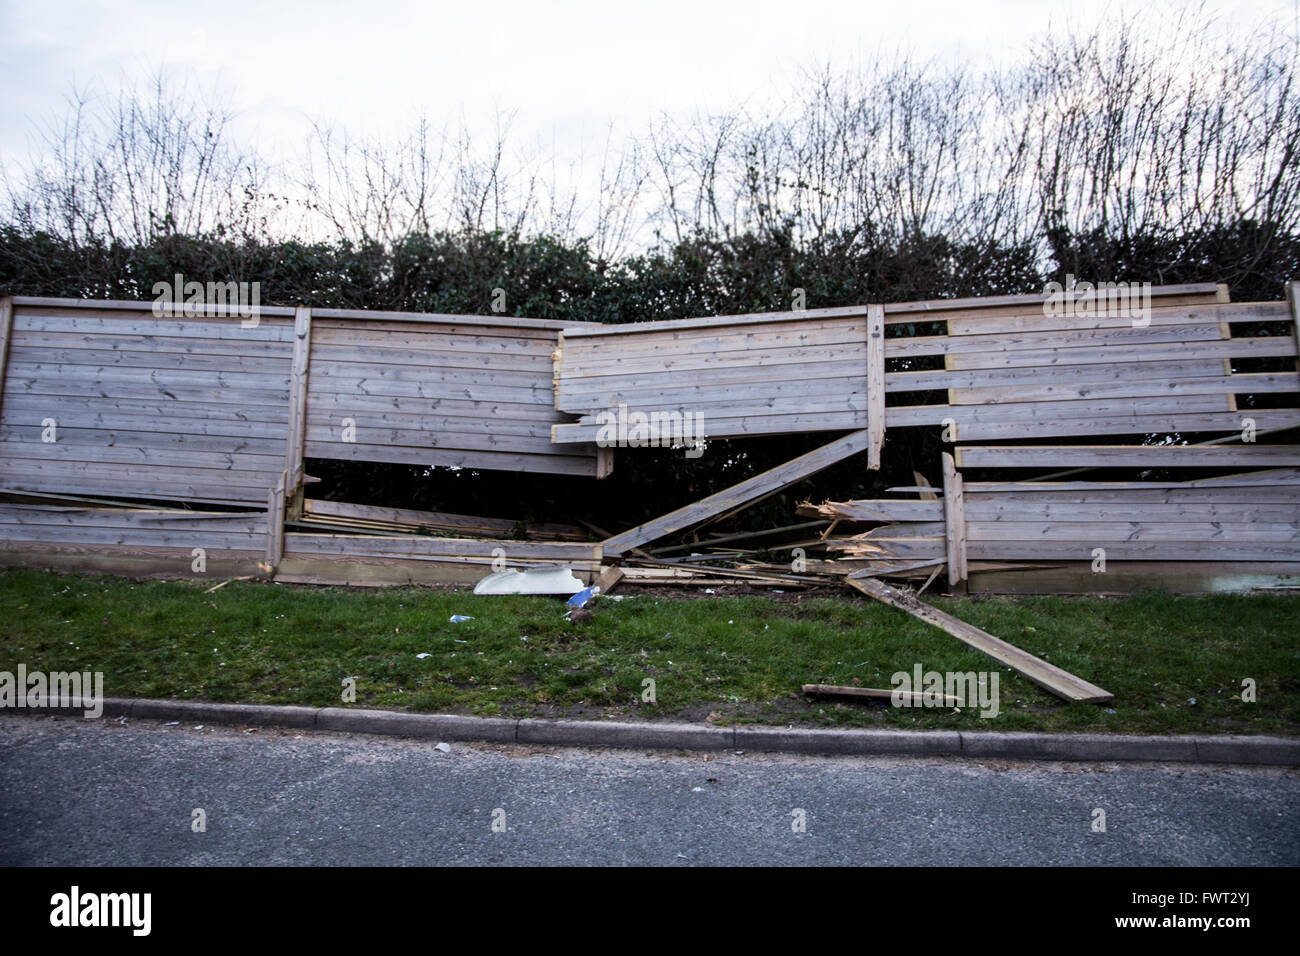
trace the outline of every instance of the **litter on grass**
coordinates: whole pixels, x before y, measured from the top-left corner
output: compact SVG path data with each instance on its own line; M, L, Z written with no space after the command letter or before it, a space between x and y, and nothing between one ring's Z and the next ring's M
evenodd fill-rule
M512 568L490 574L479 580L474 589L474 594L530 594L571 595L584 589L583 583L569 568L537 568L521 571Z

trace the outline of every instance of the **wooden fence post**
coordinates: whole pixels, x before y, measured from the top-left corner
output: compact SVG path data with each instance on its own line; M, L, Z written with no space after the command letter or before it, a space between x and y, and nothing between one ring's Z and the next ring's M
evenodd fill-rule
M885 431L885 366L884 305L867 305L867 381L868 397L867 420L869 438L868 457L868 469L877 471L881 466L881 454Z
M953 456L945 452L942 457L943 465L945 533L949 584L953 587L967 578L966 529L963 488L961 475L956 471Z
M304 473L303 469L307 396L311 343L311 308L299 305L295 311L292 368L290 386L287 445L285 463L286 480L283 491L289 503L290 516L294 519L301 517L302 512Z

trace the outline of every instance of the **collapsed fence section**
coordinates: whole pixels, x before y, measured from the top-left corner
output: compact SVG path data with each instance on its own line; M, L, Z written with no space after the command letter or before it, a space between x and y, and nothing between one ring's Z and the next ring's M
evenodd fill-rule
M950 470L944 500L897 498L802 505L799 512L852 524L874 524L871 530L833 540L830 549L860 562L859 568L875 575L945 565L954 584L968 578L969 562L985 562L985 573L1003 572L997 582L1005 583L1013 572L1041 571L1049 567L1072 571L1078 590L1108 590L1117 563L1150 562L1138 578L1149 582L1158 572L1170 581L1187 574L1202 582L1244 574L1271 581L1294 581L1300 573L1300 469L1281 469L1182 482L965 482L954 488L961 478ZM1046 577L1059 583L1068 576L1058 573ZM979 573L969 575L979 590Z

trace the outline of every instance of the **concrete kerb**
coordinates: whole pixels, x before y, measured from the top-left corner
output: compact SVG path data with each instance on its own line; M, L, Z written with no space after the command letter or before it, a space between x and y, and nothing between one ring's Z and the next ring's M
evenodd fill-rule
M493 718L384 711L361 708L283 706L138 699L104 698L102 718L172 721L387 735L432 739L560 746L676 750L735 750L837 755L904 755L1066 761L1141 761L1300 766L1300 739L1266 736L1153 736L794 728L742 726L731 728L696 724ZM84 716L84 706L5 708L6 713L75 717Z

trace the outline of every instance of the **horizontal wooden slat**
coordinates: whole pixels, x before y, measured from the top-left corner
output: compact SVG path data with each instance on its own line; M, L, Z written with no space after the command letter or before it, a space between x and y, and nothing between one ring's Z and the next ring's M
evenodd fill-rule
M516 421L540 421L551 423L564 419L547 403L481 400L470 398L441 398L433 397L328 393L312 391L309 383L308 421L326 424L363 413L427 416L431 419L440 416L475 417Z
M279 356L250 356L193 352L169 352L158 350L98 349L54 349L39 347L18 346L11 351L11 360L29 367L42 365L67 366L160 369L183 369L207 372L227 372L258 373L287 376L290 362Z
M470 354L528 358L549 356L555 346L555 336L536 334L503 336L484 334L481 329L403 325L388 327L378 327L350 322L331 322L316 318L314 313L312 344L313 353L344 352L353 347L405 351L434 354Z
M194 387L176 384L158 384L147 381L121 381L69 380L62 377L12 375L5 380L5 394L22 394L111 399L124 399L137 401L167 399L179 405L188 402L218 403L239 406L250 405L275 405L287 403L288 390L228 386L216 387L202 385Z
M1296 561L1298 552L1294 542L1228 542L1216 540L1204 542L1175 541L1171 542L1082 541L981 541L968 543L968 554L972 559L989 560L1052 560L1093 561L1093 548L1104 547L1107 560L1213 561Z
M1213 492L1202 490L1201 500L1152 500L1136 502L1122 500L1122 493L1116 493L1091 501L1065 500L1043 500L1043 493L1018 495L1007 493L966 498L967 522L1014 522L1035 521L1071 523L1084 522L1196 522L1219 521L1229 522L1294 523L1300 520L1300 495L1290 502L1260 503L1252 500L1236 501L1220 500L1229 496L1230 489ZM1248 493L1237 497L1249 499Z
M288 377L283 371L247 373L242 372L181 369L158 369L105 366L88 366L64 364L11 362L8 371L15 381L47 379L58 383L83 382L95 382L110 388L117 384L143 384L160 387L181 386L192 387L205 386L215 390L247 389L252 390L276 390L287 387Z
M792 410L788 414L764 415L758 413L769 409L721 409L727 415L719 415L716 407L701 421L705 438L748 437L859 428L866 426L866 408L858 408L847 411L797 414ZM556 443L596 442L603 426L588 422L584 423L552 426L552 441ZM666 429L647 429L646 440L670 440L674 437L670 426ZM660 409L656 411L682 411L682 409ZM667 434L660 436L655 432L667 430ZM741 411L740 416L732 417L735 411ZM862 404L860 397L854 404Z
M1141 329L1149 326L1135 325L1132 318L1124 315L1096 316L1028 314L1002 317L991 323L986 315L970 313L947 318L947 329L949 336L988 334L993 328L1000 332L1099 329ZM1194 325L1208 322L1233 324L1249 322L1286 321L1289 317L1280 303L1245 303L1219 304L1208 303L1187 307L1152 308L1149 319L1150 326L1181 325Z
M958 467L1210 467L1239 466L1273 467L1300 465L1300 446L1243 444L1238 445L1084 446L986 446L958 447L955 453Z
M794 312L773 312L640 322L629 325L610 325L581 328L567 326L563 329L565 340L625 334L629 332L645 333L674 331L703 328L745 326L796 321L814 321L844 317L866 316L866 304L852 306L811 309Z
M1128 344L1097 348L1063 348L952 355L950 365L952 370L963 370L1024 367L1054 368L1081 365L1105 364L1119 362L1186 361L1211 358L1295 357L1297 349L1294 339L1280 336L1257 338L1244 337L1209 341L1189 341L1183 337L1173 343L1154 345Z
M96 350L103 352L133 351L208 356L241 356L283 360L287 365L290 361L291 347L287 340L274 340L242 338L218 339L195 337L172 337L161 334L140 335L23 331L19 337L23 347L31 349L47 349L59 351Z
M1097 547L1109 541L1132 542L1218 542L1235 543L1260 542L1290 542L1300 545L1300 524L1295 520L1290 522L1244 521L1164 521L1152 517L1131 521L967 521L967 541L1046 541L1089 542Z
M71 426L107 426L120 422L129 429L131 421L160 422L171 420L184 423L175 427L202 434L204 427L238 429L234 431L212 431L213 434L244 434L243 428L247 425L249 434L259 434L254 425L279 426L278 434L284 434L288 406L174 401L165 397L132 399L115 397L43 395L8 391L5 396L4 421L18 424L39 423L44 417L53 417L57 423L66 423Z
M105 311L145 312L151 314L154 307L153 301L116 300L89 300L58 298L21 296L14 299L16 305L32 308L55 309L72 308ZM263 318L278 317L293 317L294 310L289 307L267 305L259 308Z
M1228 395L1172 395L1107 398L1088 398L1047 402L1019 401L982 405L935 405L889 406L885 412L889 427L900 427L941 424L945 418L958 423L958 435L963 434L963 426L973 423L987 424L1013 422L1035 423L1038 427L1025 434L1054 434L1049 429L1062 426L1054 424L1066 419L1217 412L1231 411L1232 406Z
M430 448L418 449L399 446L367 445L323 442L307 439L304 456L311 458L405 463L441 467L564 474L594 477L596 468L596 456L523 454L479 450Z
M661 372L675 373L738 368L759 369L777 366L846 361L862 363L866 358L866 346L862 334L858 333L857 340L824 345L806 345L791 347L757 347L748 343L733 350L683 350L648 356L630 356L621 351L605 359L584 361L581 351L566 353L562 385L570 386L590 379L608 376L630 376Z
M930 314L941 312L974 310L979 314L993 314L1006 309L1040 309L1050 295L1045 291L1028 294L923 300L915 302L888 303L884 306L887 317L916 316L914 321L924 320L916 314ZM1214 301L1219 287L1214 283L1194 283L1190 284L1152 285L1150 292L1153 300L1188 299ZM1083 295L1082 290L1071 290L1076 299Z
M537 390L544 401L551 402L552 383L550 370L482 369L428 365L420 367L353 362L336 362L318 358L313 354L310 367L313 387L321 391L349 391L360 386L368 390L373 382L399 382L423 385L444 384L482 386L504 386Z
M367 327L374 327L399 324L464 326L483 329L482 334L499 334L512 336L529 332L552 332L570 328L601 327L593 323L573 323L564 321L496 315L492 316L437 313L419 313L370 310L313 308L313 321L345 320L354 324L359 323Z
M1109 364L1060 365L1041 367L1020 367L962 370L942 370L889 373L886 377L886 389L891 392L920 390L998 388L1003 389L1009 401L1016 401L1022 387L1033 389L1049 382L1053 387L1100 383L1130 383L1142 381L1168 382L1180 379L1197 379L1221 377L1223 369L1222 359L1144 362L1131 355L1115 356Z
M817 397L825 399L842 399L846 402L855 394L864 403L866 395L866 376L811 380L805 375L789 381L764 381L754 385L716 384L714 375L705 377L708 384L695 380L692 385L684 381L666 385L647 384L646 388L584 393L577 395L558 394L559 410L576 415L586 415L623 405L647 412L656 408L692 407L706 415L711 406L727 403L738 406L763 405L776 399Z
M266 513L193 512L121 508L98 508L0 503L0 525L120 528L136 528L148 530L211 531L224 532L265 533Z
M565 339L561 348L567 366L577 370L610 365L621 360L636 361L655 359L673 360L687 355L761 351L794 348L832 348L863 343L866 335L866 319L864 314L852 318L824 321L806 320L776 323L755 328L704 327L691 331L651 333L643 332L636 326L622 326L626 333L616 337Z
M145 452L135 457L142 459L148 456L148 450L157 449L206 454L249 454L277 457L283 455L284 439L283 428L267 424L268 434L264 437L208 435L181 430L171 430L160 425L157 431L83 428L64 422L57 429L58 445L65 450L84 447L123 448ZM0 451L8 443L30 444L45 447L41 440L42 427L39 422L22 425L3 424L0 428ZM31 454L44 455L42 451Z
M0 526L3 539L8 542L65 542L87 544L130 545L190 548L211 548L237 550L253 550L264 547L266 531L210 531L198 525L188 529L129 527L104 527L81 524L68 526L7 524Z
M938 355L962 356L966 355L1007 356L1020 351L1038 352L1069 349L1105 351L1115 347L1131 347L1155 345L1176 346L1181 343L1223 340L1222 328L1218 322L1204 322L1193 325L1154 325L1143 328L1124 327L1095 329L1030 331L1022 330L991 332L973 335L898 336L886 338L886 359L899 359Z
M529 535L572 536L585 539L588 535L578 526L532 522L523 523L516 520L431 512L417 510L363 505L325 500L307 499L304 503L304 510L307 515L325 519L347 519L418 528L461 529L472 533L461 537L470 537L485 533L493 535L510 535L522 527Z
M273 471L283 456L243 452L207 451L89 443L73 444L64 440L47 443L36 440L0 442L0 462L15 463L22 461L68 465L120 463L144 467L190 467L238 471ZM73 429L73 436L81 433Z
M978 423L956 426L954 440L961 441L1009 440L1026 437L1030 434L1041 437L1175 433L1216 432L1242 432L1248 419L1258 432L1300 426L1300 409L1252 410L1229 412L1130 416L1124 417L1099 416L1085 419L1073 418L1047 419L1029 426L1022 422Z
M96 318L79 311L56 315L36 315L25 312L14 314L14 328L21 331L133 336L156 336L185 339L208 339L250 343L265 342L290 343L292 335L292 326L264 321L255 327L243 328L238 320L196 320L156 319L151 314L127 318Z
M598 543L526 541L512 541L447 538L435 536L412 536L404 537L294 533L286 536L286 551L347 554L354 553L452 556L456 555L492 558L494 551L505 548L508 560L543 558L558 560L600 558L600 547Z
M1150 381L1046 384L950 390L950 404L995 404L1005 402L1036 402L1075 400L1092 397L1100 398L1142 397L1207 394L1264 394L1300 392L1300 377L1292 373L1250 373L1216 377L1188 378L1165 381Z

